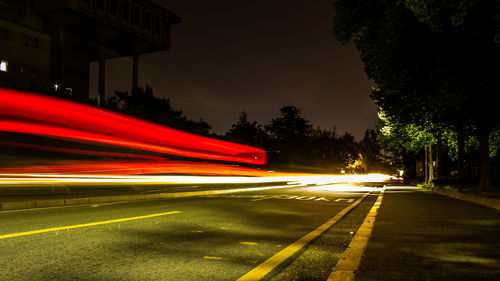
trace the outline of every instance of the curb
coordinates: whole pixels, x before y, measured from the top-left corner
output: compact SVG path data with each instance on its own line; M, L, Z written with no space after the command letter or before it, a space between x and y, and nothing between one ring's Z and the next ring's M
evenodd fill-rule
M232 193L261 190L295 187L301 186L299 185L285 185L281 186L256 187L248 188L227 189L219 190L212 190L198 191L180 192L158 193L139 195L123 195L113 196L91 197L64 199L49 199L29 201L17 201L0 203L0 211L13 210L29 209L66 206L86 205L96 203L125 202L136 201L151 200L168 199L188 197Z
M492 208L500 211L500 199L496 199L481 197L473 195L464 194L459 192L453 191L446 191L433 188L429 188L418 186L419 188L429 190L436 193L456 199L464 201L466 201L478 204Z

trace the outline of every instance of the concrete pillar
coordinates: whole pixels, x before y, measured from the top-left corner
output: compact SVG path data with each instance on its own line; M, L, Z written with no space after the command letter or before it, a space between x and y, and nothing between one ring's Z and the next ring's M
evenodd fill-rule
M132 90L138 88L138 78L139 72L138 74L139 68L139 54L134 54L133 57L133 77L132 86Z
M58 75L57 80L59 80L55 82L65 84L65 69L66 43L66 32L64 28L59 28L59 36L58 40L59 48L59 56Z
M98 83L98 106L100 107L105 101L105 59L104 54L105 53L101 52L99 63Z

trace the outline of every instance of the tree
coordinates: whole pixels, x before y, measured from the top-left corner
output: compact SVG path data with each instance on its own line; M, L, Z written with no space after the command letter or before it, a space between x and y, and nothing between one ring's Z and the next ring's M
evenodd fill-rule
M250 122L248 119L248 114L244 111L242 111L237 122L238 123L233 124L231 128L225 135L228 140L243 144L254 146L262 148L267 148L269 137L260 124L259 126L256 121Z
M396 119L386 115L381 109L379 112L379 129L381 133L381 143L383 147L394 154L394 158L393 162L397 163L400 157L403 165L405 182L411 182L416 178L415 169L415 161L417 154L424 149L426 155L424 163L425 182L428 183L432 180L434 174L432 156L432 148L438 141L433 132L434 125L430 123L420 127L414 124L399 123ZM399 168L396 163L396 168Z
M435 33L448 36L446 47L438 68L441 72L441 79L440 88L444 91L457 93L461 99L460 110L476 129L479 144L480 162L480 187L487 187L491 184L490 171L490 158L489 139L494 128L499 124L500 116L497 112L497 106L492 102L500 94L500 27L499 23L500 15L500 6L498 1L458 0L447 0L443 1L431 0L407 0L406 5L418 19Z
M211 128L211 126L200 118L200 122L189 120L183 115L183 111L179 110L174 110L171 106L170 99L155 97L151 87L133 89L131 93L115 91L115 96L108 98L104 106L102 107L152 122L200 135L208 135Z
M381 150L380 139L379 135L376 131L372 129L373 130L366 130L363 139L359 143L359 149L362 156L363 154L366 165L367 172L381 172L385 170L385 165L383 156L381 154Z
M309 121L300 116L301 110L294 106L285 106L280 109L281 115L277 118L271 120L270 124L265 126L266 131L269 133L273 142L273 150L278 153L277 157L279 161L287 162L291 164L305 163L308 157L308 146L309 138L308 138L312 131L312 125L309 124Z
M500 7L491 1L459 0L436 1L430 0L383 1L369 0L339 0L335 2L334 36L345 44L353 39L366 66L365 71L377 84L380 90L372 93L372 97L379 106L398 123L412 125L422 129L428 123L435 124L434 128L454 128L461 144L463 128L471 124L476 126L480 145L481 157L481 186L488 186L490 182L489 178L488 137L492 127L498 124L499 118L495 111L491 102L499 90L500 57L493 38L498 34L498 26L493 23Z

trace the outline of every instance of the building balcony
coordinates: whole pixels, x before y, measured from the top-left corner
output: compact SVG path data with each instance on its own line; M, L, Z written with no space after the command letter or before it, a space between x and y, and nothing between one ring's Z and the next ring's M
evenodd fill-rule
M170 24L180 23L180 17L157 4L148 0L54 0L52 1L33 1L33 9L36 14L55 26L64 28L68 31L91 42L108 46L118 51L116 56L128 55L166 50L170 49Z

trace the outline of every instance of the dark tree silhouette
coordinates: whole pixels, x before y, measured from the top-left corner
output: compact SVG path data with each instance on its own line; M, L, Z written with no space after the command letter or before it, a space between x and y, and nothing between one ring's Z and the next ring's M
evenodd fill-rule
M384 156L381 153L380 137L375 130L366 130L363 139L359 143L359 149L364 158L365 163L366 161L367 172L384 172L385 170Z
M115 111L159 124L185 131L201 135L208 135L211 128L210 125L201 119L197 123L197 121L188 120L183 114L183 110L174 110L171 106L170 99L155 97L151 87L144 88L135 88L131 93L115 91L115 96L109 97L103 107Z
M309 155L309 136L312 131L312 125L309 124L309 121L300 116L301 110L294 106L285 106L280 109L281 115L277 118L271 120L270 124L265 126L266 131L271 135L273 145L272 146L278 160L292 164L302 164L306 163Z
M254 146L265 149L268 147L269 137L262 127L256 121L250 122L248 119L248 114L244 111L242 111L237 122L238 123L233 124L231 129L225 134L226 139L239 143Z

